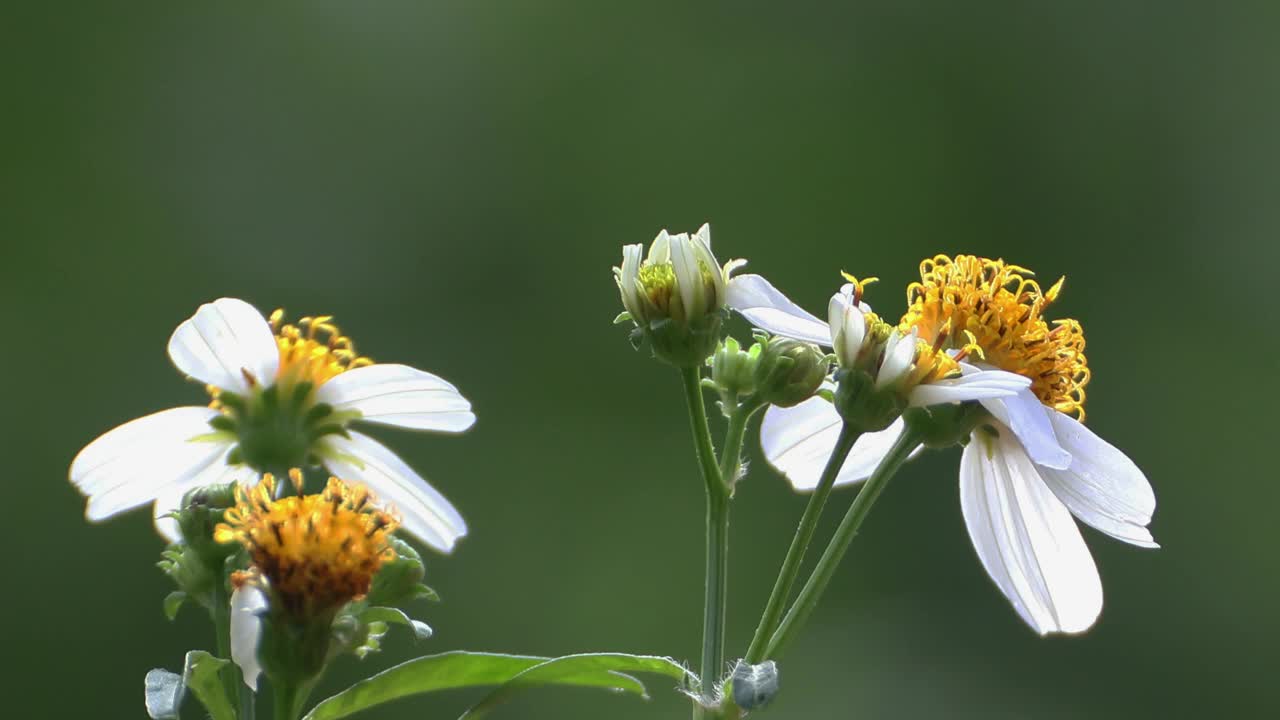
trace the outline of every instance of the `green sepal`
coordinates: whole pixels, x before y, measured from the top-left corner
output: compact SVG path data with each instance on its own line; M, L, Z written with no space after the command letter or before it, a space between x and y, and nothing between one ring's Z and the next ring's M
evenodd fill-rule
M937 449L966 444L974 429L991 419L990 413L977 401L963 402L965 403L937 405L921 408L912 408L906 411L903 416L909 427L921 437L924 445L933 449Z
M395 558L383 564L373 579L370 590L365 599L365 604L369 606L401 607L413 600L424 597L431 597L438 599L431 590L422 584L425 574L425 569L420 555L410 544L394 536L390 536L388 543L395 553ZM423 587L430 594L424 596Z
M628 322L632 322L633 320L631 313L627 311L623 311L616 316L612 323L612 324L616 325L621 324Z
M156 564L164 573L170 577L184 596L184 600L189 599L207 609L212 609L215 583L221 580L191 547L184 543L174 543L162 552L162 560ZM167 616L170 611L171 597L165 599L165 610Z
M906 400L894 389L878 389L875 385L875 378L864 370L841 368L834 374L838 385L832 402L844 421L862 432L877 432L885 429L901 416L906 407Z
M144 702L148 717L154 720L177 720L182 702L185 696L185 688L182 676L163 669L151 669L146 675L144 681Z
M368 607L361 611L358 617L361 622L367 623L380 622L388 625L393 624L401 625L411 629L416 641L423 641L428 639L434 634L432 628L425 623L411 618L403 611L397 608L387 607Z
M173 621L176 617L179 611L188 598L187 593L179 590L170 593L166 596L163 602L163 610L166 617L169 621Z

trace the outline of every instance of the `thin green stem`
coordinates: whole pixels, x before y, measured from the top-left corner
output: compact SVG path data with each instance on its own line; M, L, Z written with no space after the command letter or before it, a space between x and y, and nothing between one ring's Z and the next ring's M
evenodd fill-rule
M819 601L862 523L889 480L905 462L920 443L918 434L909 427L902 433L855 498L807 582L770 640L764 657L777 658L803 625Z
M681 374L691 425L696 453L704 478L707 502L706 523L706 550L703 637L700 671L703 698L710 704L714 682L718 679L723 661L725 606L727 595L727 548L729 517L729 492L716 459L707 421L705 405L701 391L699 369L695 368L682 368ZM708 711L695 703L694 718L704 717ZM742 440L740 436L737 445L740 450Z
M745 657L745 662L755 665L765 660L770 639L777 628L820 517L838 474L854 444L861 433L845 422L842 427L834 449L821 475L819 482L806 507L784 560L771 594Z

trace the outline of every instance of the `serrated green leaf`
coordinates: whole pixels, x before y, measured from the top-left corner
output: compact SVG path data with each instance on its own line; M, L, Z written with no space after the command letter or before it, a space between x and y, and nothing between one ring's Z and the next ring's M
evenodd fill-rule
M619 681L615 689L633 692L647 699L645 688L640 682L626 673L660 674L678 680L685 687L692 677L685 668L670 658L654 656L640 656L616 653L593 653L567 656L550 660L517 675L492 692L462 715L459 720L478 720L517 692L534 687L549 685L587 685L583 681L610 675Z
M226 696L225 688L220 679L219 672L230 661L215 657L204 651L192 651L187 653L184 674L182 679L185 687L191 691L202 704L213 720L236 720L237 714L231 699Z
M397 608L383 607L372 607L366 609L359 614L360 621L367 622L380 621L385 623L396 624L408 627L413 631L416 640L420 641L428 639L433 635L433 631L426 623L412 619L405 613Z
M524 672L545 664L550 658L458 651L414 659L359 682L318 704L303 720L334 720L397 699L437 691L469 687L503 685ZM635 691L638 682L623 675L607 671L579 672L554 683L558 684Z
M179 710L185 693L182 676L162 669L153 669L146 674L144 682L144 703L149 717L153 720L176 720L179 716Z
M168 620L173 621L188 597L186 593L182 591L173 591L167 595L163 602L163 610L165 615Z

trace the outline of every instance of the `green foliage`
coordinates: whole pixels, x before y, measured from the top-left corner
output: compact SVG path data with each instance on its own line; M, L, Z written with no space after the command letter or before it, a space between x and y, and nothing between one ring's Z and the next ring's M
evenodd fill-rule
M202 703L212 720L236 720L237 714L233 706L232 699L227 697L224 686L219 676L220 670L230 662L228 660L215 657L204 651L192 651L187 653L183 678L183 685Z
M335 720L386 702L415 695L450 689L496 685L501 686L468 712L467 717L476 718L481 716L519 689L548 685L591 687L630 692L644 696L644 687L639 681L621 673L631 671L663 674L684 681L687 676L685 669L670 659L627 655L579 655L556 659L541 657L455 651L412 660L361 681L317 705L303 720Z
M359 616L360 620L367 623L379 622L387 624L397 624L410 628L413 632L416 641L422 641L430 638L433 634L433 630L425 623L411 618L403 611L397 608L383 607L371 607L362 611Z
M422 584L426 572L419 553L406 542L392 535L388 543L396 553L395 559L384 564L379 570L365 599L365 603L370 606L399 607L419 598L434 600L440 599L435 591Z

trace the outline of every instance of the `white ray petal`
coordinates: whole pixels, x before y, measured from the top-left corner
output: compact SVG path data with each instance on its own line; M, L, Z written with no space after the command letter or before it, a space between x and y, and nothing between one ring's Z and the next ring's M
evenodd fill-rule
M706 309L705 289L694 250L687 235L683 233L670 238L671 261L685 313L688 318L701 313Z
M243 679L246 685L255 692L262 669L257 656L262 626L261 615L267 610L268 602L266 594L254 583L245 583L233 591L231 599L230 636L230 650L231 658L241 670Z
M1143 547L1158 547L1146 526L1150 523L1156 504L1154 492L1143 472L1122 452L1099 437L1077 420L1054 410L1050 417L1057 437L1073 458L1067 470L1041 468L1041 473L1049 487L1077 518L1114 538Z
M193 316L179 325L170 338L168 349L173 362L183 373L206 384L243 394L250 389L246 373L265 386L274 382L279 363L279 351L273 332L265 319L254 307L239 299L222 298L213 302L201 305Z
M403 530L442 552L450 552L458 539L467 533L466 523L454 507L444 497L390 450L371 438L351 430L349 439L339 436L330 436L327 441L326 465L339 478L363 483L371 489L382 504L401 518Z
M1053 632L1078 633L1093 625L1102 608L1102 588L1095 564L1067 508L1046 487L1020 443L1007 433L999 438L978 431L963 452L960 477L962 508L969 535L985 569L1025 622L1042 635Z
M213 432L207 422L218 413L208 407L184 407L170 409L136 419L109 431L86 446L74 459L69 472L70 480L89 500L85 515L93 522L154 500L164 488L180 484L201 471L226 451L229 443L191 439Z
M643 246L638 244L623 246L623 261L619 281L619 290L624 307L630 313L635 321L639 324L644 319L640 308L635 301L636 285L642 260Z
M875 386L881 388L891 385L904 377L910 369L917 350L917 331L914 327L908 334L904 335L895 330L890 335L885 346L883 359L877 375Z
M832 341L831 330L829 326L791 301L760 275L749 274L732 278L727 289L727 304L742 315L753 325L770 333L801 340L831 348Z
M767 461L787 478L797 491L812 491L817 487L823 470L836 446L842 421L832 404L821 397L814 397L790 408L769 407L761 424L761 445ZM836 478L836 486L855 483L867 479L903 431L904 423L899 419L883 431L864 434L859 437Z
M663 229L658 234L650 246L647 258L647 262L655 264L662 264L670 261L671 257L670 252L670 241L671 237L667 231Z
M396 426L418 430L454 433L465 431L473 425L476 419L470 404L451 383L437 376L406 365L394 364L376 364L343 372L319 387L316 394L318 401L331 404L336 410L353 410L361 413L361 419L373 423Z
M1035 394L1029 388L1021 390L1013 397L993 398L982 400L982 404L994 417L1013 431L1036 464L1055 469L1065 469L1070 465L1071 455L1061 447L1049 418L1049 413L1053 411L1043 405Z
M1029 387L1030 380L1020 375L997 370L987 370L917 386L909 394L909 405L918 407L931 405L1015 396L1019 391Z

